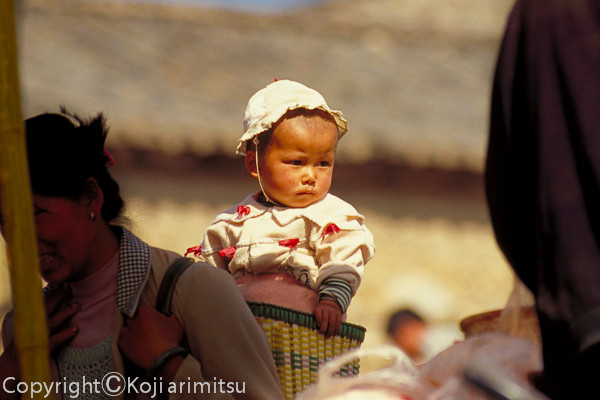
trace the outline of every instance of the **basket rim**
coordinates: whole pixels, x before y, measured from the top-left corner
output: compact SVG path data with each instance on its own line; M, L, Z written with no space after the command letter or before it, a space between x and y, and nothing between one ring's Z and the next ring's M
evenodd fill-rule
M308 328L314 330L318 330L316 319L313 314L273 304L267 303L248 301L247 303L255 317L261 317L276 320L287 323L291 325L296 325ZM361 343L364 341L366 328L360 325L346 322L342 322L338 330L335 335L347 338L352 340L356 340Z

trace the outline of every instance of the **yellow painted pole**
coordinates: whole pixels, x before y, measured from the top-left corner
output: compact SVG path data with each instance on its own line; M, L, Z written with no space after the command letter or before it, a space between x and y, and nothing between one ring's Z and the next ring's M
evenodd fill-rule
M45 311L40 291L39 264L33 214L32 198L29 180L29 172L27 163L24 130L20 102L15 21L15 12L13 0L0 0L0 189L3 205L2 209L14 308L15 345L19 354L21 367L21 378L23 382L49 382L48 338ZM36 397L43 398L43 392Z

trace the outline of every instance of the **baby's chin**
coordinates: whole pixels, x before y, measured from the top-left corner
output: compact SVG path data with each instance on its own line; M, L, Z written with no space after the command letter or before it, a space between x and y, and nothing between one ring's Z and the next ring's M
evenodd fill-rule
M322 200L325 196L320 196L322 197L316 198L298 199L297 201L293 201L289 202L292 203L285 206L287 207L294 208L304 208L312 205ZM284 205L286 204L282 203L280 203Z

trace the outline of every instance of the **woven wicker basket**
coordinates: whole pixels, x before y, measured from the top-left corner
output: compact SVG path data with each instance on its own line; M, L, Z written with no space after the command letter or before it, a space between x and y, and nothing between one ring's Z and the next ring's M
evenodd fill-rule
M278 372L280 381L285 398L290 400L316 381L318 368L321 364L347 352L358 349L364 340L366 330L364 327L348 323L342 323L339 330L335 336L327 338L318 331L316 320L313 315L288 308L262 303L248 302L250 307L259 324L267 336ZM355 360L341 368L339 372L341 376L357 375L359 371L359 359Z

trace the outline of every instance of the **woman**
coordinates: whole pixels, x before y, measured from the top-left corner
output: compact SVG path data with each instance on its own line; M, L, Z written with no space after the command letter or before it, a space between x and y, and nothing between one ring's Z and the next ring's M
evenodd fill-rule
M265 337L228 274L202 263L197 263L188 268L179 280L172 299L173 316L166 317L155 310L157 291L166 270L180 255L149 246L126 229L115 224L123 208L119 187L107 170L113 159L103 148L107 133L103 114L86 121L64 110L59 114L42 114L27 120L25 124L41 274L48 284L43 291L47 308L52 379L63 398L106 398L123 389L122 396L136 398L154 398L162 393L171 397L282 399L274 363ZM18 398L19 368L13 340L12 319L9 313L3 324L4 353L0 357L0 398ZM115 371L125 377L121 381L114 376Z

